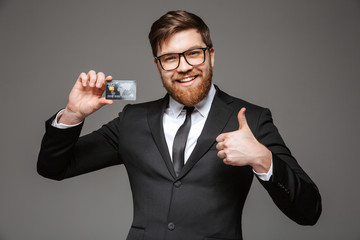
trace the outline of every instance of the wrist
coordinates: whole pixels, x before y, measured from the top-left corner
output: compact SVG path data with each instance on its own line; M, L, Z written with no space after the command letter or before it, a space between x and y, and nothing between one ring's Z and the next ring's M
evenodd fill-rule
M78 115L78 114L71 110L67 107L66 107L63 112L59 117L57 120L58 123L60 123L68 125L74 125L79 123L83 121L85 117L79 116Z
M260 155L259 155L251 166L256 173L267 173L269 170L271 166L272 154L270 150L269 150L264 146L263 145L263 149Z

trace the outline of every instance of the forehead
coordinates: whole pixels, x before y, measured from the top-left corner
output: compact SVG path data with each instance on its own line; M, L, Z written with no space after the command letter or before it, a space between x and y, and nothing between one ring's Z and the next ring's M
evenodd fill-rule
M201 47L206 47L206 45L203 41L200 33L195 29L187 29L189 30L184 30L176 33L172 35L160 43L157 56L162 55L168 53L173 53L182 52L192 48Z

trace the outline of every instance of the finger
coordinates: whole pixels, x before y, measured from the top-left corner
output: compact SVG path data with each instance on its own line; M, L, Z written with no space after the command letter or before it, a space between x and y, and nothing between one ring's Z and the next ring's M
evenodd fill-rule
M82 72L79 76L79 78L78 78L84 88L85 87L87 86L87 82L88 78L86 74L87 73Z
M222 142L221 142L217 144L216 147L217 150L220 151L224 149L224 146Z
M238 117L239 126L239 130L245 127L249 127L248 126L245 114L246 109L244 106L239 112L237 117Z
M113 77L110 75L108 76L107 76L105 80L108 81L112 81Z
M89 86L92 87L96 86L95 85L96 79L96 72L94 70L90 70L88 73L89 82Z
M99 72L97 75L96 86L97 88L101 88L103 85L105 81L105 74L103 72Z
M226 158L226 154L225 151L219 151L217 154L218 157L222 159Z
M224 158L223 161L223 163L227 165L231 165L231 161L230 161L226 158Z
M234 166L238 166L235 164L237 163L232 160L226 157L226 158L223 159L223 163L227 165Z
M216 138L216 140L218 143L220 142L223 142L226 138L227 134L225 133L221 134Z

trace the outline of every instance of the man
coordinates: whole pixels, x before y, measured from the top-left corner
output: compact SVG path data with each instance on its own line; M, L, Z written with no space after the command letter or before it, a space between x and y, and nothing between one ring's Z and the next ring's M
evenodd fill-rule
M45 177L60 180L113 165L124 164L128 173L133 196L134 218L127 239L159 240L242 239L241 218L243 206L255 174L282 212L297 223L305 225L316 224L321 212L321 199L317 187L297 163L284 143L272 121L270 111L242 100L230 96L212 84L212 72L215 52L211 41L208 27L198 16L184 11L171 11L153 23L149 36L153 52L155 64L168 94L162 99L151 102L126 106L118 117L94 132L79 138L82 125L85 118L103 106L112 102L101 97L105 87L105 81L113 79L101 72L90 71L86 73L81 73L70 94L66 108L47 121L45 135L43 139L38 161L38 172Z

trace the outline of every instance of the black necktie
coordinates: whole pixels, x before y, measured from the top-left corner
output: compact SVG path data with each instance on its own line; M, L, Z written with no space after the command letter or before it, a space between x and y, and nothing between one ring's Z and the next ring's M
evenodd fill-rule
M186 108L186 118L184 122L180 127L177 132L174 139L173 146L173 151L172 155L173 159L173 163L176 174L178 176L181 170L184 165L184 154L187 140L188 136L191 126L191 113L193 112L194 108L195 107L184 107L185 110Z

